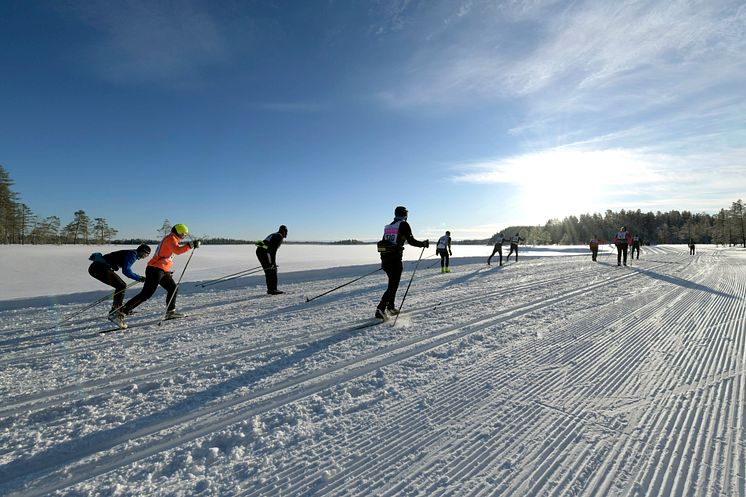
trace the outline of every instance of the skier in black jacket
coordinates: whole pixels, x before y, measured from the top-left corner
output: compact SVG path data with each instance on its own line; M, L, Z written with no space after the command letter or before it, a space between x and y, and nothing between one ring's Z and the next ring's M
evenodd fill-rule
M276 254L279 247L287 236L288 232L286 225L281 225L278 229L278 231L267 236L264 240L256 242L257 247L256 252L257 257L264 270L268 294L273 295L283 294L284 292L277 289L278 281L277 275Z
M127 286L124 282L115 272L121 268L124 275L133 280L141 282L145 282L145 277L137 274L132 271L132 266L136 260L144 259L150 254L151 249L147 244L142 244L134 250L120 250L103 255L100 253L94 253L88 259L94 262L87 268L90 275L100 281L114 288L115 292L113 296L113 305L109 313L109 319L115 322L119 319L120 309L123 305L125 290Z
M395 216L393 221L384 227L383 239L377 243L382 262L381 266L388 277L388 285L375 312L375 318L386 320L389 316L399 313L395 306L395 299L403 270L402 258L405 242L417 247L424 248L429 248L429 241L420 242L413 237L411 227L407 222L408 212L402 205L395 208Z

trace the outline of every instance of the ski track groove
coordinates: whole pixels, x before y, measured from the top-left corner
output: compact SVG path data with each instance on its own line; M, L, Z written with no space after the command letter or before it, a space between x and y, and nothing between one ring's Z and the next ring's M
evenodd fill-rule
M347 441L367 456L348 461L328 448L316 447L323 458L338 459L346 470L315 489L314 495L392 495L414 489L414 495L447 495L443 481L470 481L472 486L462 490L464 495L744 495L744 420L746 416L746 385L743 360L744 354L744 267L707 285L716 275L700 262L689 280L738 296L741 305L731 305L723 295L711 295L657 279L649 284L660 292L652 299L622 294L636 304L633 325L624 326L629 319L614 302L588 313L557 335L543 339L559 348L545 347L537 356L537 338L521 338L508 346L514 355L506 359L505 350L493 349L458 375L468 381L429 385L422 393L429 400L425 414L421 412L422 395L397 404L397 414L389 416L373 438L367 425L349 432ZM299 378L291 378L246 396L269 397L224 401L185 416L169 418L134 438L157 438L128 453L123 462L135 461L220 429L232 423L347 382L382 367L405 367L410 358L492 328L531 312L560 305L608 282L601 280L581 290L566 290L564 295L537 303L531 301L386 347ZM71 466L66 483L50 483L42 490L51 492L120 467L123 458L114 452L95 462ZM311 491L323 470L292 467L277 474L292 495ZM432 452L435 445L444 448L444 454L465 454L464 458L445 472L443 459L426 455L408 465L419 470L394 483L384 483L399 472L407 454ZM583 385L559 405L549 405L540 399L547 391L565 391L568 385ZM206 418L165 444L156 433L200 418ZM54 407L67 392L60 390L25 403L41 402L33 408ZM576 443L590 425L607 441L600 445ZM193 370L192 366L169 365L142 373L144 377L160 373ZM254 348L296 345L317 338L313 335L278 343L256 344ZM487 470L503 467L502 479L494 476L488 483L473 479ZM658 378L654 391L638 391L641 377ZM122 387L102 384L90 386L90 392L105 393ZM528 389L517 389L522 377L542 377ZM217 353L200 361L205 367L225 362ZM477 302L482 296L445 302L443 307ZM303 392L303 384L329 374L336 382L319 381ZM625 415L635 406L644 408L640 416L625 422ZM558 356L572 358L571 366L554 367ZM517 435L510 440L490 435L501 429ZM514 460L489 459L489 454L517 454ZM462 417L480 420L468 426L452 426ZM413 429L424 421L441 428L425 431ZM510 385L508 392L484 387L503 382ZM556 417L549 425L534 422L548 413ZM620 487L619 474L628 474L626 487ZM506 365L496 378L494 363ZM262 495L261 487L240 495ZM38 495L39 487L17 495ZM503 290L492 292L489 297L504 296ZM329 336L344 330L335 328L322 336ZM495 417L483 412L502 409ZM53 481L56 471L41 479ZM116 444L100 448L115 452ZM355 487L354 482L367 482L367 486ZM433 305L421 307L424 315ZM603 336L594 343L586 338ZM597 368L577 367L597 363ZM536 464L520 466L523 460Z
M405 341L372 353L372 357L387 355L394 352L398 349L404 349L403 355L406 359L423 351L417 351L416 346L418 342L431 342L424 351L478 331L489 325L494 319L512 315L518 316L536 308L548 305L546 300L538 303L530 303L511 308L507 311L498 311L487 317L481 317L473 322L446 328L446 330ZM231 407L242 402L241 396L237 399L221 402L214 406L194 412L188 415L158 423L149 429L147 427L132 433L127 434L126 440L131 441L139 437L149 436L158 431L202 417L207 416L213 411L223 409L227 406ZM126 460L134 461L174 446L175 442L169 442L166 447L159 447L155 449L147 447L140 453L132 451ZM68 484L72 481L86 479L101 473L104 468L110 468L110 464L102 463L98 460L95 474L86 473L82 476L77 477L68 477ZM114 448L122 439L118 437L114 437L95 447L98 452ZM199 429L195 434L178 437L179 442L190 440L210 432ZM568 294L550 299L548 302L562 301L580 291L572 290ZM116 465L121 464L122 458L115 455L111 458L116 460ZM213 422L214 425L224 426L226 422ZM279 391L290 386L279 386L274 390ZM57 488L44 487L44 491L50 491ZM406 350L414 346L415 352L411 353ZM230 422L235 422L235 416L230 416ZM88 446L86 450L91 451L94 446ZM593 285L601 285L606 283L602 281ZM371 359L363 355L366 361ZM318 374L311 374L310 377L314 377ZM273 408L278 407L270 402ZM305 381L301 378L298 383ZM24 471L30 469L25 466ZM389 361L384 361L387 366ZM330 369L340 368L335 366ZM457 332L464 329L467 331ZM44 470L41 468L34 471Z

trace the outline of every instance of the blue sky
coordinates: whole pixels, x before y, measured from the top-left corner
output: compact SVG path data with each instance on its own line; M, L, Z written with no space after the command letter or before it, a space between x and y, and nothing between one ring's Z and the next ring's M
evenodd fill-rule
M105 219L125 237L153 237L164 219L186 224L195 235L256 239L288 224L290 240L376 239L398 205L408 206L415 237L434 239L448 228L456 239L485 238L511 224L537 224L572 214L622 209L716 211L746 194L746 5L733 1L458 1L454 0L194 1L4 1L0 5L0 162L9 172L22 199L39 216L59 215L66 224L76 209Z

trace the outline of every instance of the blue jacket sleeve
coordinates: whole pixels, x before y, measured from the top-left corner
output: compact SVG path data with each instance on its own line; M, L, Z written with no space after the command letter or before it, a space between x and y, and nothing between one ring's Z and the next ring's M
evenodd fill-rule
M122 268L122 273L129 278L138 281L143 278L132 271L132 266L137 259L136 252L132 251L126 255L124 260L124 264Z

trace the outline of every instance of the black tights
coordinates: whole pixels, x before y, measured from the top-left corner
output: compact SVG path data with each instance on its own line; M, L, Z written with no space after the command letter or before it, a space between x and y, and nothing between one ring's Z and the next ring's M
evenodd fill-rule
M173 311L176 306L176 302L177 286L170 272L167 272L159 268L152 266L147 266L145 274L146 279L142 290L125 304L122 310L126 315L128 313L153 296L159 285L167 291L167 311Z

